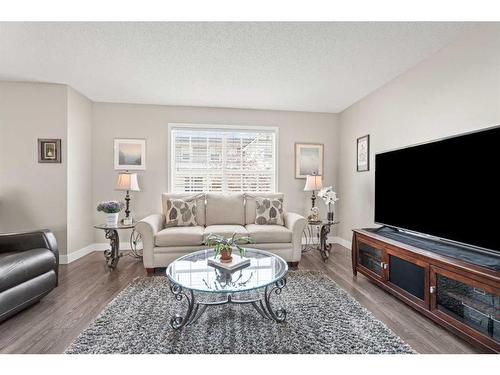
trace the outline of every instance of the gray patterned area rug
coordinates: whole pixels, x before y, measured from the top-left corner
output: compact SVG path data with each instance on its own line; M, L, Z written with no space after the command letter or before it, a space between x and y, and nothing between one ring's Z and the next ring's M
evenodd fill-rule
M228 305L209 307L203 316L194 324L184 327L179 331L174 331L169 324L171 316L187 307L185 301L176 301L170 291L169 284L165 277L142 277L135 280L111 302L88 328L82 332L65 352L71 354L98 353L271 353L373 353L403 354L415 352L397 336L329 278L320 272L295 271L289 273L288 282L281 295L272 297L276 307L284 307L288 313L286 322L282 324L263 319L251 305Z

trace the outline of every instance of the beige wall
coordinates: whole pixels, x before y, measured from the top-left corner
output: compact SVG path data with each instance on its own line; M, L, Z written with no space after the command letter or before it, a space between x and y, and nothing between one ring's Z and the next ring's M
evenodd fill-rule
M92 186L91 132L92 104L89 100L74 90L64 85L10 82L0 82L0 232L20 231L46 228L53 231L57 239L62 262L67 260L67 254L93 243ZM62 138L62 163L38 163L37 138Z
M493 24L485 24L469 33L401 76L341 113L340 171L339 175L340 187L340 237L350 241L352 228L374 226L374 155L379 152L451 135L500 124L500 26ZM356 172L356 138L370 133L371 143L371 170L367 172Z
M138 172L142 192L133 193L132 210L137 219L160 210L160 194L167 190L167 137L168 123L194 123L275 126L279 128L279 190L285 192L288 209L303 214L308 211L310 194L302 191L305 181L294 179L294 142L325 143L325 183L336 186L339 151L338 116L334 114L161 106L93 103L73 89L63 85L7 82L0 82L0 211L0 232L48 228L56 234L63 261L69 259L66 255L89 245L95 241L105 242L101 232L92 230L92 225L105 218L94 210L98 201L109 199L123 199L123 192L114 191L117 173L113 167L113 138L145 138L147 142L147 170ZM39 164L37 160L37 138L62 138L62 164ZM128 238L122 235L122 242Z
M68 254L92 244L94 239L93 235L92 172L91 144L92 118L92 102L68 86L67 97L67 147L68 151L67 164L67 250Z
M47 228L55 233L61 252L66 250L66 193L67 133L66 128L67 114L66 101L67 89L65 85L0 82L0 232L20 231ZM62 138L62 164L39 164L37 154L37 138Z
M325 182L336 186L339 144L339 138L337 122L339 116L332 114L306 113L298 112L249 110L141 105L93 103L93 129L92 140L93 170L93 200L95 206L100 200L123 199L125 193L114 190L117 173L113 167L113 138L145 138L147 142L146 171L139 171L139 182L142 192L133 192L131 204L133 213L137 219L161 210L160 195L167 190L167 139L169 123L184 123L246 125L275 126L279 127L279 190L285 193L288 209L305 215L310 203L310 194L303 192L305 180L294 179L294 142L325 143ZM94 211L94 222L104 221L103 214ZM105 242L102 233L96 231L96 242ZM124 235L121 240L126 240Z

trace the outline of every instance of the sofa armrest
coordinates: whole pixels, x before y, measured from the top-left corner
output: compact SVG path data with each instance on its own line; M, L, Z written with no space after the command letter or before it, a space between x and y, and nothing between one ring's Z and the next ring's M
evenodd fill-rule
M58 259L58 249L56 240L54 235L50 230L44 229L44 230L16 233L0 234L0 252L20 252L37 248L46 248L53 252Z
M47 229L42 229L42 230L26 232L0 234L0 253L7 252L21 252L38 248L44 248L49 250L54 254L56 261L55 265L56 281L56 286L58 282L58 277L59 255L57 242L53 233Z
M293 257L293 262L297 262L300 261L302 252L302 239L303 231L305 227L307 222L305 218L297 213L288 212L284 214L284 219L285 225L288 229L292 231Z
M166 219L164 214L152 214L137 222L135 226L135 230L140 234L142 238L143 248L143 262L145 268L154 268L153 250L155 245L154 240L155 235L164 228Z

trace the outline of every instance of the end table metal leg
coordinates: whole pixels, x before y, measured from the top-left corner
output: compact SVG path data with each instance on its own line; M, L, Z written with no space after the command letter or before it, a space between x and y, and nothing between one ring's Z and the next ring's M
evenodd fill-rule
M130 242L131 250L130 255L134 257L135 258L141 259L143 258L142 251L139 247L139 243L142 242L142 237L140 233L135 230L135 228L134 228L131 233L130 238Z
M327 243L328 235L330 231L330 225L324 225L321 227L320 240L320 251L323 261L325 262L329 259L330 253L332 246L331 244Z
M113 270L115 269L118 263L120 255L119 250L119 238L118 231L113 229L107 229L105 232L105 237L110 240L110 245L111 249L104 252L104 256L105 256L108 267Z

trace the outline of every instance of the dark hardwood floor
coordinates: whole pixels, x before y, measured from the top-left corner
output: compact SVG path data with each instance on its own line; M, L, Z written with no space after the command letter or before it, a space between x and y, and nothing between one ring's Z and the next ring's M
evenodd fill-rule
M117 271L110 272L104 267L103 253L92 253L68 265L60 265L60 282L58 287L38 303L0 324L0 353L61 353L116 295L136 277L146 275L141 261L125 255L120 261ZM300 269L317 270L327 273L337 284L349 293L419 353L479 353L476 349L464 341L435 324L381 289L372 284L362 275L353 278L351 268L350 251L339 245L334 245L331 258L327 264L323 263L317 252L310 252L304 255L300 264Z

